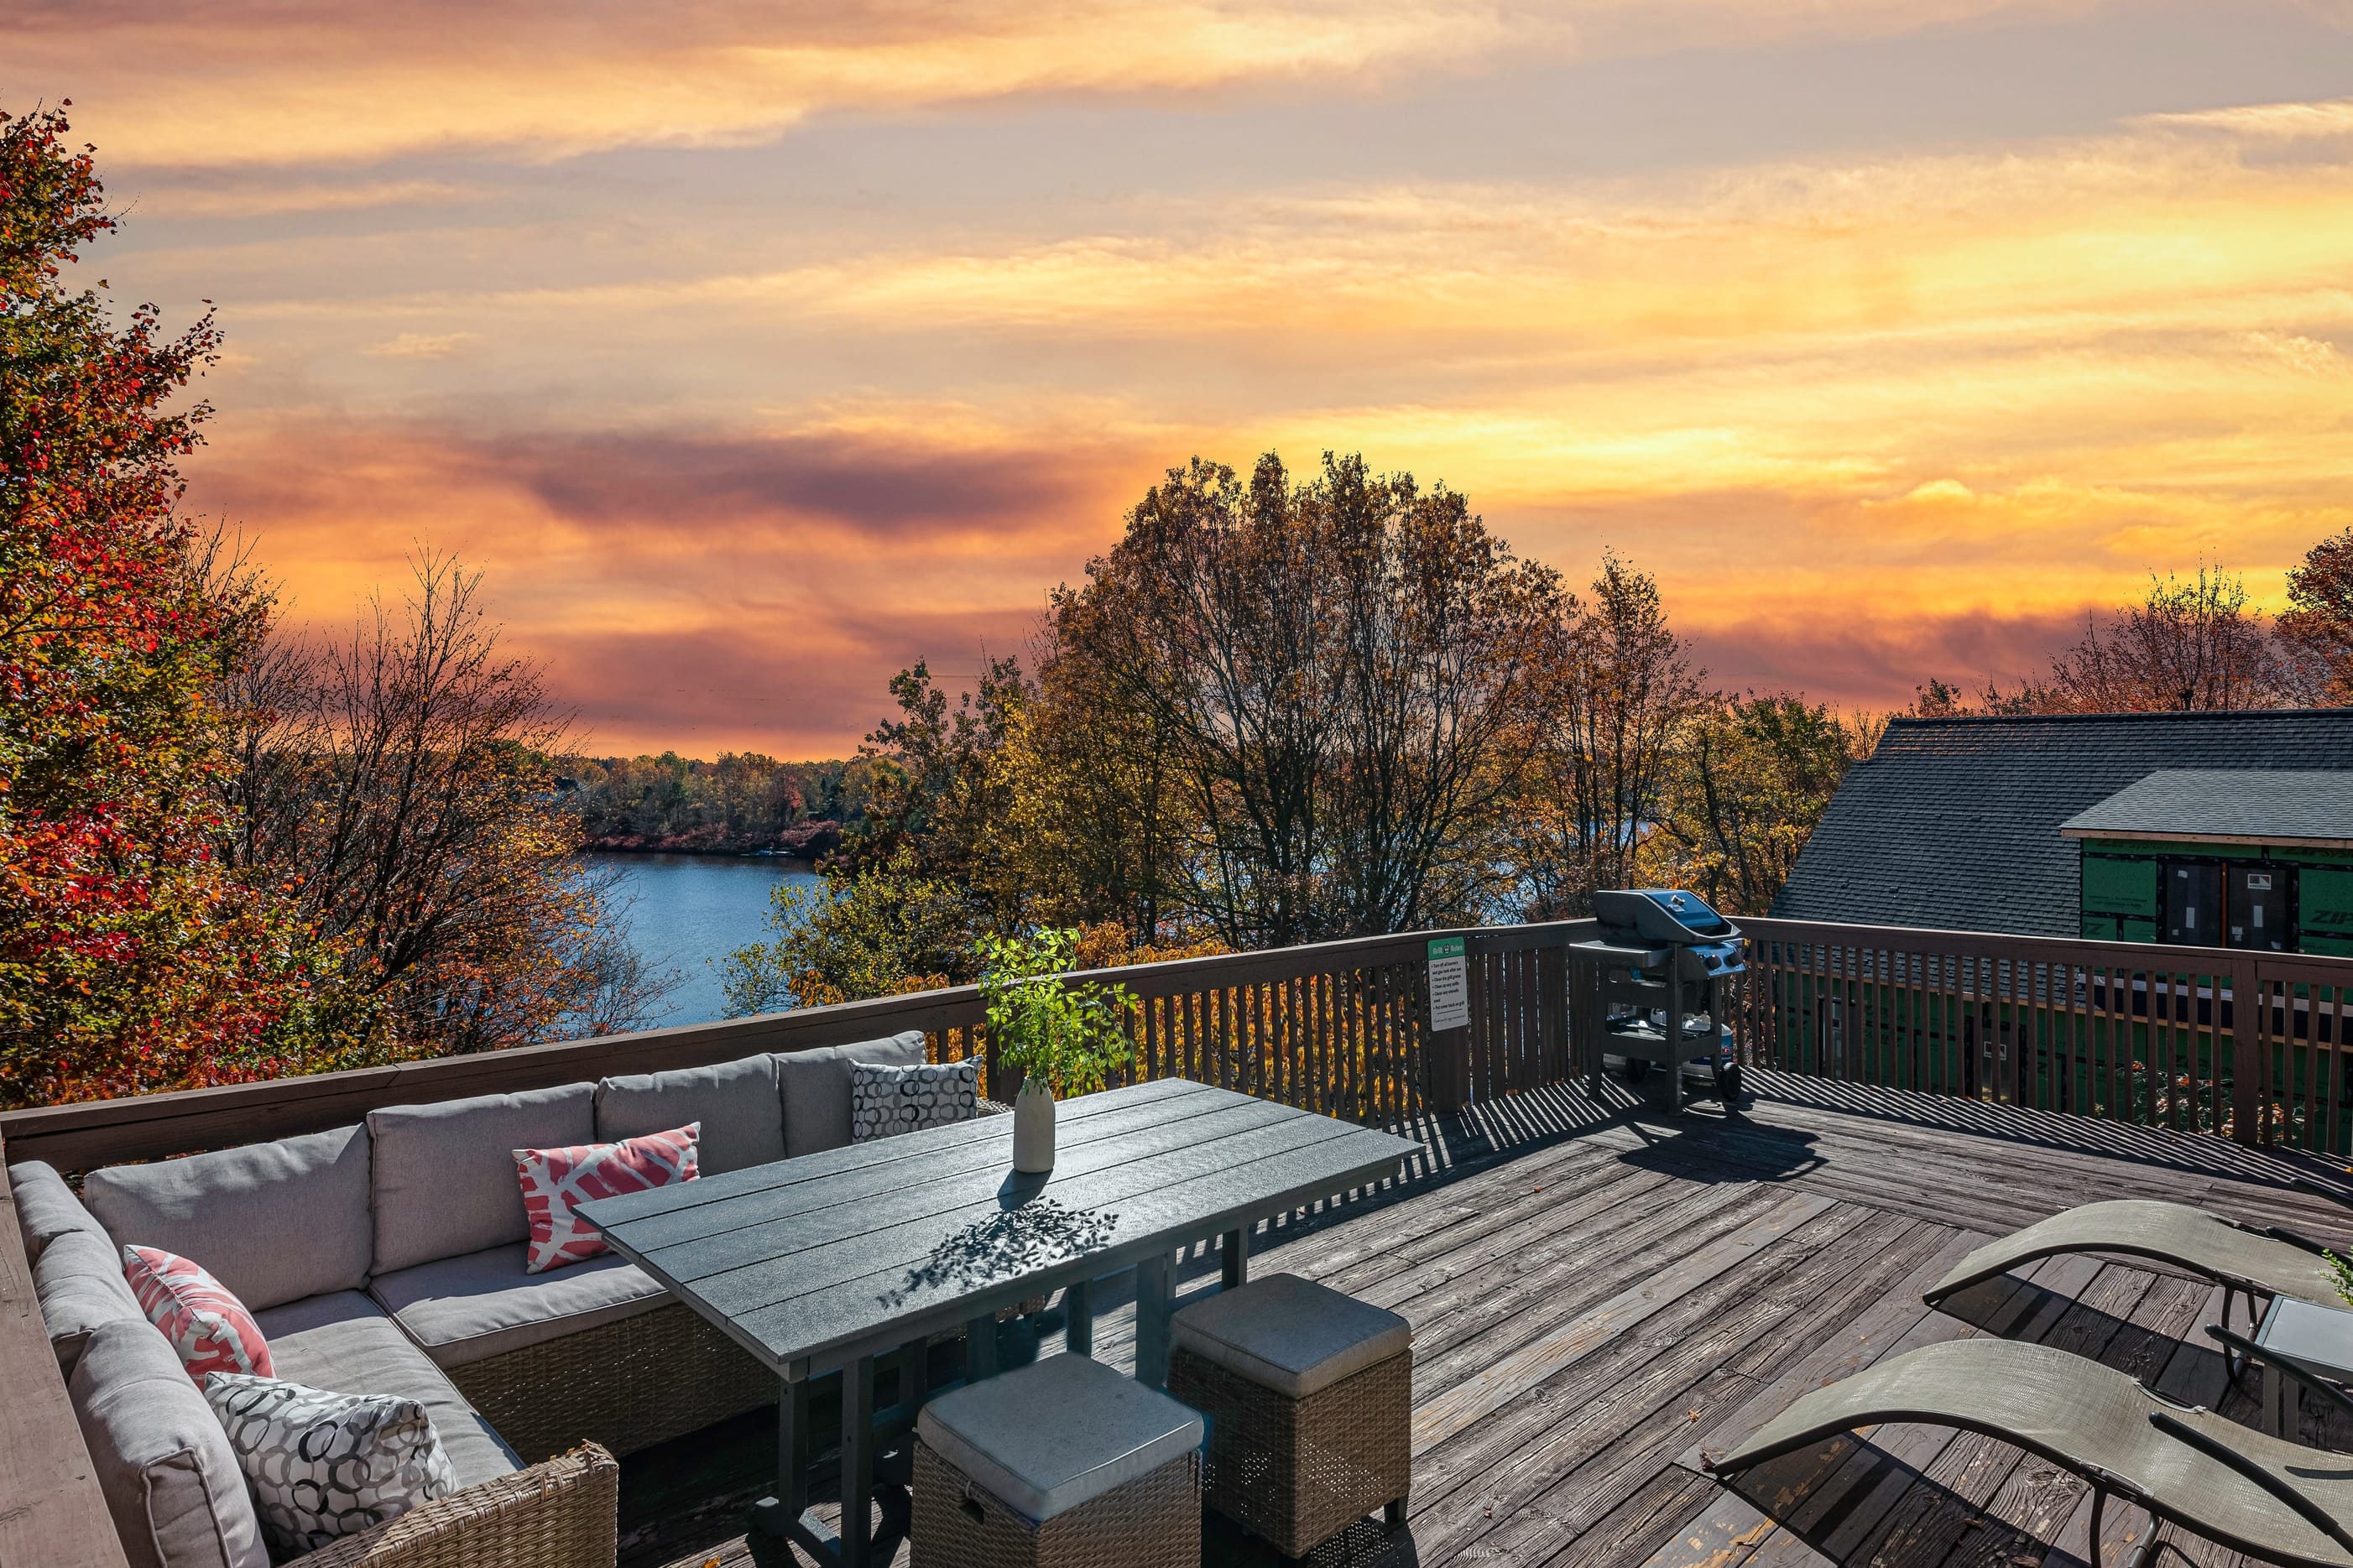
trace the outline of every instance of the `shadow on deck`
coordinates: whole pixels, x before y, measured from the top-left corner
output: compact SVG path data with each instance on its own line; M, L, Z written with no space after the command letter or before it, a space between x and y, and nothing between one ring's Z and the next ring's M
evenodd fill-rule
M1409 1130L1429 1151L1404 1180L1263 1228L1253 1245L1252 1269L1301 1273L1405 1314L1416 1326L1415 1493L1404 1531L1368 1520L1311 1559L1331 1564L1648 1564L1654 1568L1839 1563L1919 1568L2116 1562L2148 1525L2137 1510L2111 1505L2098 1556L2088 1539L2089 1496L2073 1479L1992 1439L1894 1425L1788 1456L1724 1488L1699 1466L1805 1390L1930 1340L1989 1333L2055 1344L2147 1378L2164 1392L2253 1420L2200 1331L2221 1313L2221 1291L2184 1278L2084 1258L2051 1259L1928 1313L1919 1292L1978 1242L2073 1204L2117 1196L2161 1196L2353 1241L2353 1212L2290 1188L2294 1178L2344 1178L2341 1166L2241 1149L2213 1137L1760 1073L1755 1100L1733 1115L1704 1102L1672 1121L1633 1110L1624 1091L1546 1090ZM624 1564L735 1568L792 1560L742 1538L743 1508L771 1485L773 1414L760 1413L624 1462ZM1095 1355L1124 1369L1133 1364L1133 1304L1109 1281L1098 1288ZM1000 1354L1013 1362L1059 1352L1060 1310L1005 1328ZM1205 1563L1276 1561L1211 1521ZM1217 1258L1197 1252L1180 1270L1180 1290L1215 1289ZM2306 1440L2353 1446L2308 1406ZM2189 1560L2221 1566L2236 1556L2185 1539Z

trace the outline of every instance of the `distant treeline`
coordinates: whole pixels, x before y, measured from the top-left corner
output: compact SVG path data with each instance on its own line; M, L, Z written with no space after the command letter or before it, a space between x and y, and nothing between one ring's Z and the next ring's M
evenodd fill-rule
M871 785L874 758L788 763L759 753L723 753L714 762L684 758L670 751L659 755L569 759L565 765L567 800L581 818L583 838L587 848L715 854L778 853L815 860L839 847L843 827L861 821Z

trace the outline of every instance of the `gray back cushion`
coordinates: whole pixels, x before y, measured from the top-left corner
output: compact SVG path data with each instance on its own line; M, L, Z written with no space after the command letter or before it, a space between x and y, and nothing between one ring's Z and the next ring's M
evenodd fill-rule
M104 1226L90 1213L56 1169L43 1162L30 1161L7 1167L7 1175L28 1255L36 1259L51 1237L66 1231L82 1229L104 1237Z
M765 1054L724 1064L606 1079L597 1085L596 1100L596 1137L607 1142L673 1130L699 1121L698 1171L704 1176L774 1162L786 1157L775 1058Z
M119 1250L106 1236L94 1228L89 1231L74 1230L54 1237L33 1265L33 1278L47 1331L62 1373L70 1374L92 1332L106 1323L126 1319L146 1321L124 1275Z
M363 1127L354 1126L143 1164L104 1168L84 1176L84 1200L118 1244L156 1247L196 1261L253 1310L314 1294L364 1287L372 1253L369 1141Z
M513 1151L568 1147L595 1142L595 1084L586 1082L550 1089L373 1110L367 1118L374 1146L375 1274L526 1239L529 1230Z
M161 1332L142 1320L103 1324L93 1332L67 1385L90 1458L131 1568L267 1568L269 1562L242 1473L219 1421Z
M918 1066L927 1059L924 1033L913 1030L885 1038L776 1055L776 1059L784 1103L786 1151L791 1158L848 1145L850 1141L852 1064L861 1062L892 1066Z

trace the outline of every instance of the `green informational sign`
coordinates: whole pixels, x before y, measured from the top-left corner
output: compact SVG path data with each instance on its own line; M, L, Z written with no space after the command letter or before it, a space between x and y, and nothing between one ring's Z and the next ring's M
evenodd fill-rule
M1460 937L1431 939L1427 944L1431 1030L1438 1031L1467 1027L1470 1022L1465 940Z

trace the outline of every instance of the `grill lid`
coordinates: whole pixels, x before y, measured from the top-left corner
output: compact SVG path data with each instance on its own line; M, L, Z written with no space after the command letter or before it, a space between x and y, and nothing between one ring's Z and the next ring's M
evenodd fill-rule
M1695 894L1677 889L1602 889L1593 894L1595 916L1606 932L1632 934L1648 942L1664 942L1688 946L1712 945L1738 939L1739 930Z

